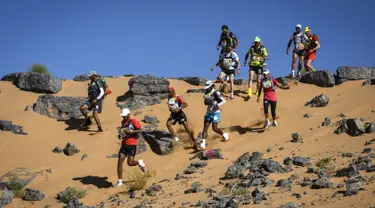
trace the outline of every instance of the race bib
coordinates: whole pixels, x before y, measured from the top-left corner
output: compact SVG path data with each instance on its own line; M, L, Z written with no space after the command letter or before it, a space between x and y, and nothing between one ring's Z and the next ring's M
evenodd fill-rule
M296 49L299 50L303 50L304 48L304 44L300 43L297 43L296 45Z

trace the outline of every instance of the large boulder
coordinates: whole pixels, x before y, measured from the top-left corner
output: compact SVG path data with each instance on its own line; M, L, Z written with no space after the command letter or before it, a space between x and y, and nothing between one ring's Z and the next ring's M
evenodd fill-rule
M54 94L58 92L62 89L62 80L47 74L32 72L27 72L25 73L21 73L14 82L15 85L22 90L35 92L40 93Z
M320 70L322 71L317 71L309 73L301 77L300 82L308 84L313 84L317 86L324 87L333 87L335 84L335 79L334 74L332 71L328 70Z
M128 92L126 92L124 96L117 97L117 106L121 108L128 108L131 110L139 109L146 106L150 106L161 103L161 100L166 99L168 95L168 89L169 81L166 79L154 77L154 76L147 75L145 76L141 76L130 79L128 83L130 88Z
M321 95L316 96L310 101L305 104L305 106L309 106L310 104L310 107L323 107L327 106L329 102L329 98L328 96L324 94L319 94Z
M8 74L7 74L1 78L1 81L7 81L14 82L16 81L18 77L21 73L10 73Z
M179 78L179 79L184 81L192 85L199 86L204 86L206 81L208 80L206 78L198 77L181 77L183 78Z
M288 84L291 79L292 78L286 77L280 77L275 79L282 85L288 85Z
M80 111L80 106L87 102L87 98L81 97L60 96L48 95L41 95L37 100L36 104L33 110L41 115L60 120L78 119L82 115Z
M371 79L375 79L375 67L361 67L343 66L339 66L336 73L336 84L340 84L346 81L351 80L356 80Z
M169 153L173 150L173 140L171 134L167 133L169 132L161 131L144 131L142 135L145 140L146 140L153 152L160 155L165 155Z

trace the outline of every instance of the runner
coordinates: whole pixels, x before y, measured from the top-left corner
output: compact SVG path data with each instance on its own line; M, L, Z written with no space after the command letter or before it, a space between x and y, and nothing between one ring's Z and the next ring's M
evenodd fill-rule
M268 128L270 125L269 115L268 110L269 106L271 106L271 110L273 121L273 126L277 128L278 124L276 120L276 106L277 102L276 91L276 86L282 89L287 89L291 88L288 86L284 86L278 83L276 79L272 78L268 69L265 69L263 73L264 74L264 78L262 79L262 83L258 93L258 97L257 101L259 104L260 100L260 96L263 88L264 92L264 105L265 123L264 128Z
M240 40L235 36L233 32L229 32L228 30L229 30L227 25L223 25L222 28L222 32L220 36L220 39L217 46L217 50L220 50L220 45L222 48L219 58L220 58L225 51L225 48L228 47L232 47L235 52L240 42Z
M187 121L187 117L183 111L184 108L188 107L188 103L186 101L185 102L181 96L176 94L174 87L170 86L168 88L168 106L171 113L169 118L166 124L169 131L177 143L179 139L176 135L172 127L173 124L174 126L177 122L181 125L182 124L187 133L188 133L194 144L194 148L197 149L196 140L195 142L194 134Z
M118 164L117 166L118 180L115 187L123 186L122 178L123 172L123 164L127 156L128 158L126 163L130 166L137 166L137 164L144 173L146 171L146 167L142 159L137 161L134 160L136 153L137 144L137 140L138 136L142 131L141 127L138 121L130 116L130 110L124 107L120 115L124 118L121 122L121 126L118 131L119 133L118 138L122 140L121 145L118 156Z
M307 45L307 49L305 59L305 67L306 71L310 72L314 72L315 70L311 63L315 60L316 56L316 52L320 47L320 43L319 39L317 35L311 33L311 29L310 27L306 27L305 30L305 32L308 38Z
M292 43L293 41L294 43L294 47L292 59L291 72L291 78L295 78L295 69L296 61L299 57L299 63L298 68L297 77L301 77L300 73L302 69L304 59L305 51L305 46L307 39L307 38L306 34L302 32L302 27L299 23L297 26L296 24L296 32L293 33L288 43L286 54L289 55L289 50Z
M250 55L249 72L248 93L248 98L252 98L252 84L255 72L257 75L257 90L255 94L258 92L263 68L266 64L265 62L268 58L268 54L266 48L261 44L261 40L258 36L254 38L254 43L249 49L245 56L244 66L246 66L247 62L247 60Z
M224 133L221 129L218 128L218 124L220 121L221 111L220 106L222 106L226 102L221 93L216 90L215 87L214 83L212 81L208 80L205 85L205 87L204 104L207 105L207 111L204 120L204 128L202 137L202 141L200 145L200 149L205 149L207 134L208 136L208 129L212 122L212 129L217 133L222 136L225 141L229 140L229 135L228 133Z
M240 61L238 56L234 51L233 52L231 47L227 47L221 58L219 60L211 69L212 72L219 65L222 70L218 77L220 83L223 85L225 84L225 78L229 76L230 88L230 99L234 99L233 89L234 83L235 69L237 69L237 73L239 76L240 72Z
M89 117L86 111L87 110L93 110L93 116L96 123L98 127L98 132L102 132L103 130L101 126L101 123L98 116L98 113L101 113L102 109L103 99L105 95L105 92L104 87L102 83L99 79L99 75L94 71L91 71L88 75L90 78L91 82L88 86L88 96L89 100L84 104L80 107L80 110L85 119L84 123L81 125L81 129L85 129L92 124L91 117Z

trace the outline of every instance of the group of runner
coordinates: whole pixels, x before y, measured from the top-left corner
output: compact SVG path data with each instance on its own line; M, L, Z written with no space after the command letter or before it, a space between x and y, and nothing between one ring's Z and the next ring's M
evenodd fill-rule
M206 141L208 134L208 130L211 124L213 131L220 135L224 141L228 141L229 137L228 133L222 131L218 126L221 120L221 106L227 102L220 90L217 90L213 81L209 80L205 83L204 105L207 106L206 113L204 117L204 125L202 134L196 139L192 128L189 124L184 109L188 107L188 103L181 96L177 94L173 86L168 86L168 99L167 103L170 115L166 123L166 125L175 142L180 140L171 125L181 124L193 142L195 150L204 150L206 147ZM264 128L271 127L271 122L269 119L269 107L271 108L272 122L272 126L277 127L276 114L276 106L277 102L276 91L276 87L283 89L289 89L289 85L284 86L271 76L270 71L266 68L267 64L268 54L267 50L262 43L261 39L257 36L245 55L244 66L249 65L248 99L252 98L253 79L256 73L257 77L256 92L258 104L263 90L263 106L265 118ZM144 173L146 170L146 166L143 160L136 161L135 157L137 150L137 139L142 130L141 126L136 118L131 116L129 108L123 108L120 114L123 119L118 130L118 138L122 140L119 152L117 169L118 175L118 180L115 186L117 187L122 185L123 164L126 158L128 166L139 166ZM235 72L239 75L241 65L239 57L236 52L240 42L233 32L229 32L229 27L223 24L219 42L218 41L217 50L221 49L218 62L210 69L213 70L218 66L222 69L218 77L218 82L224 85L228 77L230 85L230 99L234 99L234 95L233 91ZM295 78L295 64L298 57L299 63L297 75L299 77L304 62L306 72L315 71L311 63L316 58L316 50L320 48L319 39L316 35L312 34L310 27L306 27L302 33L302 26L298 24L296 30L290 38L286 53L289 54L290 45L294 42L291 77ZM108 92L106 84L95 71L89 73L90 81L88 89L90 100L79 108L86 119L81 127L87 127L92 124L91 119L85 111L93 109L93 116L98 126L98 132L103 131L97 114L101 113L103 100Z

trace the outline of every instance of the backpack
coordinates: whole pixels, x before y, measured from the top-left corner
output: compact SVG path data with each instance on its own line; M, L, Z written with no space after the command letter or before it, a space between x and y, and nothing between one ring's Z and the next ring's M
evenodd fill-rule
M312 38L309 38L309 40L310 44L309 44L311 48L312 48L316 47L316 43L315 42L311 42ZM312 35L317 37L317 41L319 42L320 45L320 40L319 36L318 36L314 34Z

